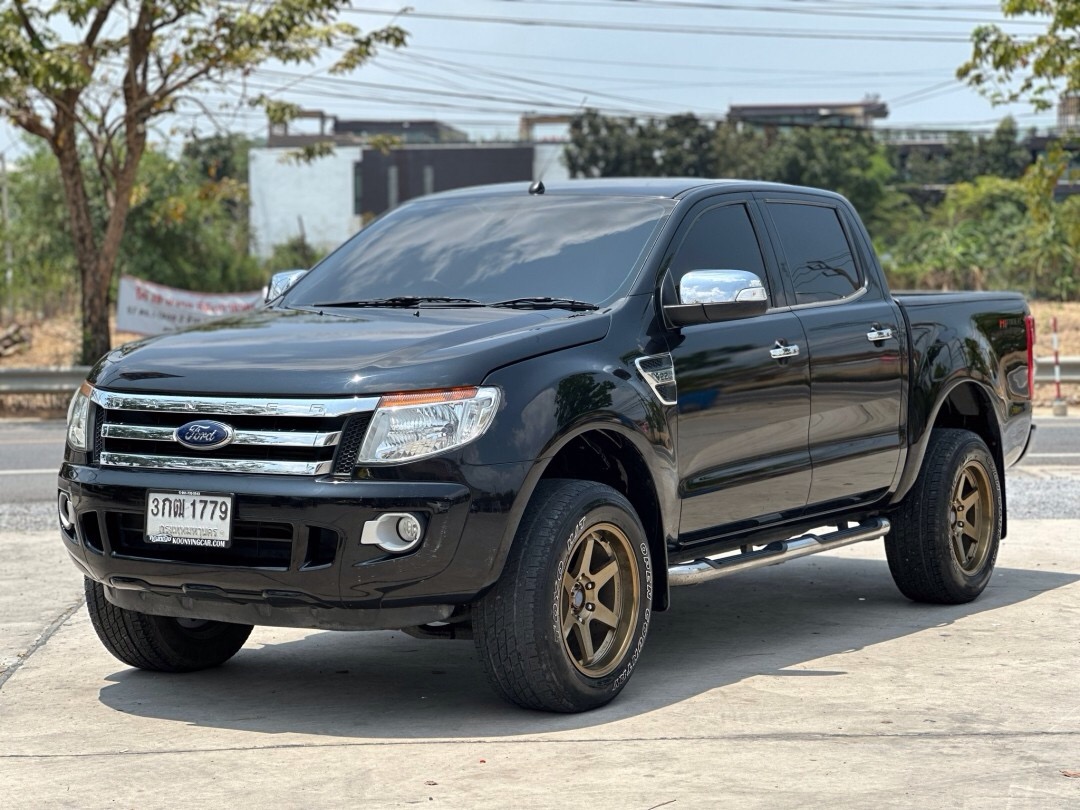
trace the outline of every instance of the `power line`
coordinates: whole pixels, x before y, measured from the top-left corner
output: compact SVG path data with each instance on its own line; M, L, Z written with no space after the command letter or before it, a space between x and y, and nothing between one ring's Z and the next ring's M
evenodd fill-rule
M546 70L542 74L548 77L560 77L597 82L621 82L626 88L703 89L762 87L776 87L776 78L749 79L742 75L742 71L735 69L740 74L725 81L710 81L694 82L655 78L641 78L631 79L627 76L587 75ZM850 71L820 72L824 75L803 75L802 71L776 71L786 76L794 75L798 78L785 78L785 87L843 87L854 86L865 89L867 76L875 77L874 73L861 73L854 77ZM410 48L406 51L385 54L393 59L426 60L446 67L456 72L463 69L484 72L488 70L487 66L457 61L425 57L413 51L425 49ZM892 78L888 72L882 72L874 81L874 86L878 88L885 86L910 83L909 78L915 76L939 75L944 71L897 71ZM610 94L621 87L606 86L603 90L584 91L592 95ZM513 81L524 82L537 81L518 76L511 79L509 74L493 74L489 75L502 75ZM718 66L709 72L722 76L728 73L728 68ZM825 76L842 77L847 80L827 80ZM539 57L549 61L550 57Z
M624 96L593 89L565 85L528 77L517 76L448 60L442 60L403 52L388 55L427 63L436 68L449 68L457 70L463 68L470 69L483 76L514 84L554 89L594 97L605 98L624 103L647 105L663 105L667 103L650 99L643 99Z
M335 87L353 87L377 90L387 90L399 93L444 97L515 105L518 109L539 107L562 111L579 106L577 103L552 101L535 98L497 95L490 93L464 92L443 90L437 91L397 84L391 84L353 80L335 76L329 77L310 77L304 81L331 85ZM292 74L269 70L261 70L259 76L293 78Z
M492 51L432 46L409 45L408 51L428 51L510 58L535 61L600 65L629 68L634 67L652 70L681 70L780 75L842 75L851 76L852 70L826 70L810 68L772 68L746 65L736 66L701 65L682 63L664 63L622 60L608 60L569 56L561 53L556 56L514 52ZM939 74L943 71L951 71L954 67L949 66L938 69L927 69L896 71L859 71L859 75L864 77L891 76L911 76Z
M754 5L748 6L729 3L707 2L690 2L686 0L492 0L501 3L511 2L517 5L535 5L553 7L649 8L706 11L736 11L758 13L821 16L861 19L896 20L919 22L954 22L975 25L987 23L986 18L957 17L938 14L905 14L893 12L885 5L886 11L862 11L855 8L824 8L801 3L790 8ZM1009 24L1045 26L1044 22L1037 20L1008 20Z
M568 29L707 36L723 36L807 40L892 42L917 42L927 44L953 44L970 42L970 36L935 32L918 32L896 33L877 31L813 31L793 29L743 27L727 27L654 23L625 23L456 14L448 14L410 11L409 18L449 22L466 22L509 25L536 28L564 28ZM385 16L387 12L383 9L355 8L341 9L352 14Z

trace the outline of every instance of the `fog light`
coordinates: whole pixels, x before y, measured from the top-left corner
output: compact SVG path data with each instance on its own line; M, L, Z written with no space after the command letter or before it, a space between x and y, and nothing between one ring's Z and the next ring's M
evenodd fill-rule
M376 545L389 553L399 554L414 550L422 540L424 533L424 522L421 516L409 513L386 513L374 520L366 521L363 527L360 544Z
M57 511L59 521L62 531L70 537L74 535L75 519L75 513L73 505L70 498L66 492L61 491L58 495Z
M397 532L400 538L407 543L416 543L421 539L422 533L422 527L419 520L411 514L399 519L397 523Z

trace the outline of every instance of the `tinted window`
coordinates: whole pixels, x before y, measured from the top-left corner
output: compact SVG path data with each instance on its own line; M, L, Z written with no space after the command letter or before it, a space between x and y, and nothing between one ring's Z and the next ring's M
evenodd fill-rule
M627 281L673 203L656 199L529 196L523 192L520 196L454 197L409 203L375 221L321 263L288 294L287 304L295 305L404 296L447 296L471 298L487 302L527 296L568 297L600 304L612 298Z
M676 283L687 271L705 269L736 269L754 272L767 284L763 258L749 214L744 205L735 204L712 208L705 212L694 222L673 259L671 269Z
M855 262L836 210L825 206L778 203L769 203L769 209L780 238L797 304L802 304L838 300L851 295L862 286Z

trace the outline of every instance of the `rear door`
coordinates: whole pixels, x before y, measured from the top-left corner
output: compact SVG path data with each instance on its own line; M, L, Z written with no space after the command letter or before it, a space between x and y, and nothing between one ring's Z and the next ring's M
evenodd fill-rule
M766 240L765 229L750 199L726 195L699 204L689 215L673 241L673 251L666 261L670 281L676 284L691 269L741 269L760 275L770 295L770 310L764 315L743 320L687 326L671 332L670 344L677 384L679 417L677 451L682 506L681 533L684 543L717 535L717 527L742 528L800 511L805 505L811 481L807 437L810 412L809 369L805 353L775 359L772 352L779 344L797 350L804 344L803 325L788 308Z
M899 309L869 265L870 257L846 208L831 199L811 196L759 194L775 235L775 247L794 312L805 330L810 362L811 408L808 443L813 473L808 503L813 506L873 499L891 487L904 444L901 431L903 322Z

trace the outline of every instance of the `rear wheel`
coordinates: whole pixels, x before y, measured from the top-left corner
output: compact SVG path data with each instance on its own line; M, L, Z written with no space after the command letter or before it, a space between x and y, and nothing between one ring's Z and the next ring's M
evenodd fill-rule
M474 607L473 628L480 659L494 688L506 699L527 708L561 712L579 712L605 705L623 689L637 662L648 629L652 590L651 560L644 530L630 503L620 493L605 485L588 481L550 480L541 482L527 508L500 580Z
M103 645L114 657L131 666L146 670L169 672L185 672L215 667L225 662L241 649L254 627L249 625L203 620L155 616L121 608L107 601L101 583L86 578L84 583L88 610L95 630Z
M919 478L896 512L894 529L886 538L887 557L894 580L904 594L914 601L945 604L958 604L972 601L983 591L992 576L1001 536L1001 486L994 459L982 438L969 430L939 429L932 434Z

